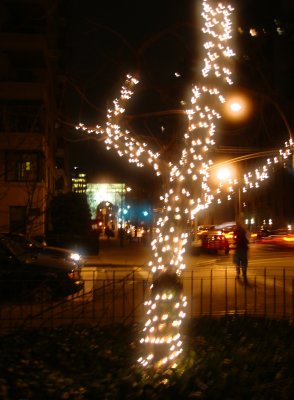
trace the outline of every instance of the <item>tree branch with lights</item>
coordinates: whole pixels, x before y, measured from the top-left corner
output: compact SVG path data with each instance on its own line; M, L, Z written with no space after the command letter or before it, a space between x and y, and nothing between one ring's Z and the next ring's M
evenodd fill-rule
M161 196L162 204L162 212L157 222L156 234L151 244L153 256L149 264L153 276L149 299L145 302L146 318L140 341L142 345L142 355L138 360L144 367L169 369L177 367L179 357L182 352L182 323L185 316L185 309L187 302L182 290L181 273L185 269L184 254L188 239L188 226L187 221L200 211L209 207L213 202L220 203L222 187L212 190L209 183L209 170L213 163L210 159L210 151L215 144L214 137L221 114L221 107L225 100L224 93L227 87L232 85L231 58L235 55L230 46L232 37L231 6L211 1L202 1L202 12L203 64L201 85L193 87L190 109L186 110L188 121L188 130L184 134L184 146L177 164L169 163L167 169L158 152L153 152L146 143L142 143L121 127L123 115L127 102L133 94L133 89L139 80L128 74L119 99L114 100L112 109L107 111L107 121L105 127L97 126L93 129L88 128L83 124L79 124L76 128L90 134L102 135L107 150L114 150L122 157L139 167L151 166L157 176L164 175L169 183L166 192ZM259 182L267 178L268 170L267 165L245 175L243 190L258 186ZM268 166L278 159L290 156L293 143L289 142L276 159L268 159ZM241 183L234 181L229 192Z

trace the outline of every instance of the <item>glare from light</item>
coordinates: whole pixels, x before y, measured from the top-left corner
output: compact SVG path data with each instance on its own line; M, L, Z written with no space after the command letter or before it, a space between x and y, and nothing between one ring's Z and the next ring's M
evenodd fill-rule
M79 253L71 253L70 258L75 261L80 261L81 257Z
M240 92L236 92L229 94L225 103L224 104L224 115L227 120L235 121L236 122L240 122L248 117L251 111L251 104L250 99Z
M250 35L253 36L253 37L258 35L258 33L256 29L255 28L251 28L249 31Z
M241 104L239 102L235 101L236 102L232 102L230 105L230 109L231 107L232 112L240 112L242 108Z
M217 175L218 180L222 182L227 182L231 177L231 170L227 167L225 167L218 170Z

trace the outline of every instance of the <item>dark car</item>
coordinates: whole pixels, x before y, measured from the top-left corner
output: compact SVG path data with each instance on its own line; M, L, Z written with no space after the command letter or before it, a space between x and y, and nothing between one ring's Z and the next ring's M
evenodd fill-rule
M63 298L82 290L84 286L84 282L81 278L80 268L73 262L42 254L32 254L25 252L23 247L5 235L0 235L0 298L3 300L18 299L22 301L26 301L45 302L62 297Z
M35 255L41 254L51 256L55 258L61 258L61 259L73 261L81 268L84 264L84 259L82 255L78 252L70 249L56 246L47 246L45 239L37 239L29 238L22 234L18 233L4 233L3 235L7 236L7 237L16 242L21 246L25 249L23 250Z

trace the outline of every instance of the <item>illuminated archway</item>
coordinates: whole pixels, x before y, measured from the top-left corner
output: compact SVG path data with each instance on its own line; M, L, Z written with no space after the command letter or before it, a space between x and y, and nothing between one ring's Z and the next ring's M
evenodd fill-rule
M123 183L88 183L87 186L87 192L86 190L87 199L90 209L91 214L91 218L94 219L97 217L97 209L99 205L104 202L106 204L107 202L112 204L114 208L119 209L124 204L126 189L126 185Z
M96 213L96 218L98 226L98 228L102 231L106 229L107 228L111 230L113 233L116 229L117 231L117 226L118 214L119 208L110 202L108 201L103 201L97 206Z

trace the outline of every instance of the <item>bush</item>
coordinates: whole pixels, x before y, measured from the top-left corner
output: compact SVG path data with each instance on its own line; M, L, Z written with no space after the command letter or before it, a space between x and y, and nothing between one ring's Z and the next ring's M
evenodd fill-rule
M52 201L50 209L52 228L53 233L58 234L66 234L81 235L88 234L91 230L91 218L90 211L85 194L73 193L69 193L65 194L61 194L55 197Z
M69 399L73 400L156 399L164 400L213 399L287 400L293 397L294 392L293 379L294 360L293 325L291 321L243 317L223 317L218 319L202 318L187 323L184 341L186 346L180 367L173 373L169 371L165 374L152 374L140 368L136 360L140 351L138 340L138 327L121 325L100 328L94 327L76 326L34 330L4 337L0 343L0 398L4 400L29 399Z

